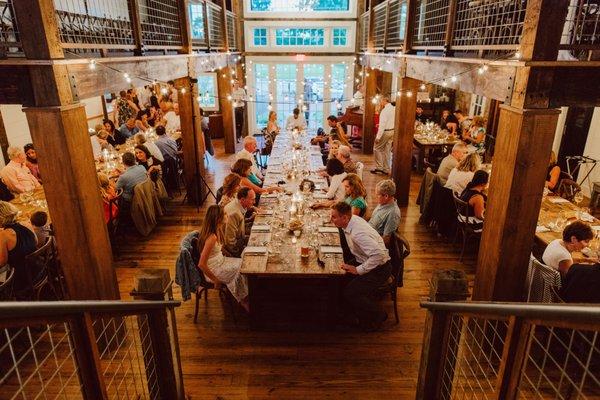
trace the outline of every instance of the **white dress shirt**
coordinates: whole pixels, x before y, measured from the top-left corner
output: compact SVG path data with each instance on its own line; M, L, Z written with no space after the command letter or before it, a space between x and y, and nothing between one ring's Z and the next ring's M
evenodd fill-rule
M343 230L350 250L360 264L356 267L358 275L363 275L377 267L387 262L390 258L389 253L384 243L382 238L374 228L369 223L359 216L352 215L347 227Z
M41 185L36 178L32 175L28 167L24 165L11 160L0 172L0 176L2 180L11 192L16 193L21 193L33 190Z
M288 117L285 124L286 129L291 129L296 128L300 130L302 130L306 129L307 125L307 123L303 114L299 114L298 118L294 118L293 114Z
M233 105L235 107L242 107L245 105L246 97L246 92L243 88L239 87L239 88L232 91L232 95Z
M252 173L260 179L262 180L263 178L262 174L256 163L256 159L255 159L254 155L244 148L243 149L239 151L236 155L236 161L240 159L244 159L248 160L252 162Z
M331 177L329 189L326 195L328 199L333 199L337 201L342 201L346 198L345 189L342 183L343 180L347 175L346 171L341 174L335 175Z
M147 141L147 142L143 143L150 152L151 156L161 162L165 161L164 160L162 153L158 147L154 142Z
M380 112L379 121L379 125L377 133L376 139L380 139L382 136L384 131L389 130L394 130L395 112L395 107L391 103L387 103L384 108Z
M173 111L169 111L164 115L164 119L167 121L165 127L166 131L169 132L179 131L181 130L181 126L180 117Z
M358 91L354 93L353 98L353 103L355 106L359 106L360 111L364 111L364 96L362 92Z

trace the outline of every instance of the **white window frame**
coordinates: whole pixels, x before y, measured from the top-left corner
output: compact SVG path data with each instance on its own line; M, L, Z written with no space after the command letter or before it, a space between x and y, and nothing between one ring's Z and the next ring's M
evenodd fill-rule
M264 26L257 26L252 28L252 36L251 40L254 47L265 47L269 46L270 42L269 33L269 28ZM255 34L257 29L264 29L265 31L266 44L262 45L263 44L257 45L255 42ZM262 39L262 36L258 37Z
M471 97L471 101L470 105L469 114L471 116L483 116L486 110L487 100L484 96L481 96L476 94L472 94ZM476 112L477 108L479 108L479 112Z
M213 72L202 72L197 74L198 78L203 77L212 77L214 86L216 92L214 94L215 106L206 106L202 105L202 100L199 106L205 111L219 111L219 101L218 97L219 89L217 75L217 73ZM205 92L202 91L202 87L199 86L199 92L200 90L199 96L203 96Z
M349 0L349 9L342 11L291 11L287 12L281 11L252 11L250 1L244 1L244 18L276 19L284 18L288 20L299 19L307 19L305 18L324 20L328 20L340 18L357 18L357 0Z

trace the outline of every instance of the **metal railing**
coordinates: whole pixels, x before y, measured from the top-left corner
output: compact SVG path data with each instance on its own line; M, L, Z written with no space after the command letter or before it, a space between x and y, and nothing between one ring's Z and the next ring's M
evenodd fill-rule
M237 42L236 37L237 25L237 21L234 13L230 11L226 11L227 30L228 36L227 35L228 41L228 46L229 50L237 50Z
M221 15L221 7L211 2L207 1L206 3L207 9L208 33L209 43L211 49L224 49L225 45L223 31Z
M389 50L398 50L403 48L405 39L407 18L407 0L390 0L388 11L388 20L386 34L385 48Z
M181 27L182 23L190 23L187 21L181 21L178 6L179 0L137 0L141 27L143 44L146 49L156 49L160 50L167 49L179 49L183 46Z
M183 388L174 310L181 303L174 301L86 301L82 302L70 302L0 303L0 376L1 398L12 399L56 398L81 399L183 399Z
M373 41L374 49L379 50L383 50L385 46L386 28L387 21L388 3L378 4L380 5L375 6L373 15L374 19L373 28Z
M360 16L359 23L360 38L359 41L360 48L363 50L367 50L368 46L369 26L369 13L367 12Z
M22 52L19 38L18 26L16 22L16 18L12 4L13 0L0 0L0 57L4 57L8 54L19 54Z
M561 40L560 50L561 49L570 51L570 56L580 60L587 60L591 58L593 51L600 52L600 3L596 0L571 0Z
M455 303L425 302L420 305L428 310L417 393L417 399L459 399L466 398L489 399L584 399L600 397L600 306L530 304L520 303Z

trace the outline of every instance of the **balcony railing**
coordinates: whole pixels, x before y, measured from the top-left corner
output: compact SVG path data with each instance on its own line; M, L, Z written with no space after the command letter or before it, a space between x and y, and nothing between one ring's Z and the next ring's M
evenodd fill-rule
M227 25L228 41L228 46L229 50L237 50L236 41L237 20L234 13L230 11L227 11L226 14Z
M12 4L13 0L0 0L0 58L2 58L9 54L14 55L21 54L21 47L19 37L18 26L16 22L16 18Z
M211 2L206 1L207 10L208 32L209 41L211 49L224 49L225 45L223 31L221 15L221 7Z
M174 308L180 304L174 301L139 301L133 302L111 301L88 301L82 302L58 302L0 303L0 376L1 398L12 399L56 398L91 399L184 399L184 394L174 313Z

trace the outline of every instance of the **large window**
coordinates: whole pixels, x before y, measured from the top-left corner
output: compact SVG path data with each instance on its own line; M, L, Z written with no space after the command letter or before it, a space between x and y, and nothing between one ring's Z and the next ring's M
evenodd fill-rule
M332 104L331 105L330 112L335 115L342 112L342 107L346 100L344 96L345 90L347 86L346 80L347 74L347 64L333 64L331 72L331 87L330 91Z
M314 130L323 125L324 117L324 109L325 69L325 64L304 64L304 78L303 83L305 108L303 108L309 129Z
M268 120L270 96L269 87L269 66L266 64L254 64L255 86L254 90L256 98L255 108L256 122L256 128L259 130L266 127Z
M333 46L346 46L347 44L347 28L333 28L332 32Z
M254 28L253 31L253 42L254 46L267 46L267 32L268 32L267 28Z
M324 28L284 28L282 29L276 29L276 46L324 46Z
M214 111L218 110L217 85L217 77L215 73L205 73L198 76L198 85L199 91L200 105L204 110L209 111Z
M277 12L320 11L349 11L349 0L251 0L250 6L252 11L267 12Z
M191 27L191 34L193 39L205 39L204 24L204 12L202 4L190 4L189 7Z
M295 64L277 64L275 69L276 73L276 79L277 118L279 125L283 127L288 116L292 114L292 111L296 106L298 99L296 95L296 79L297 68Z

